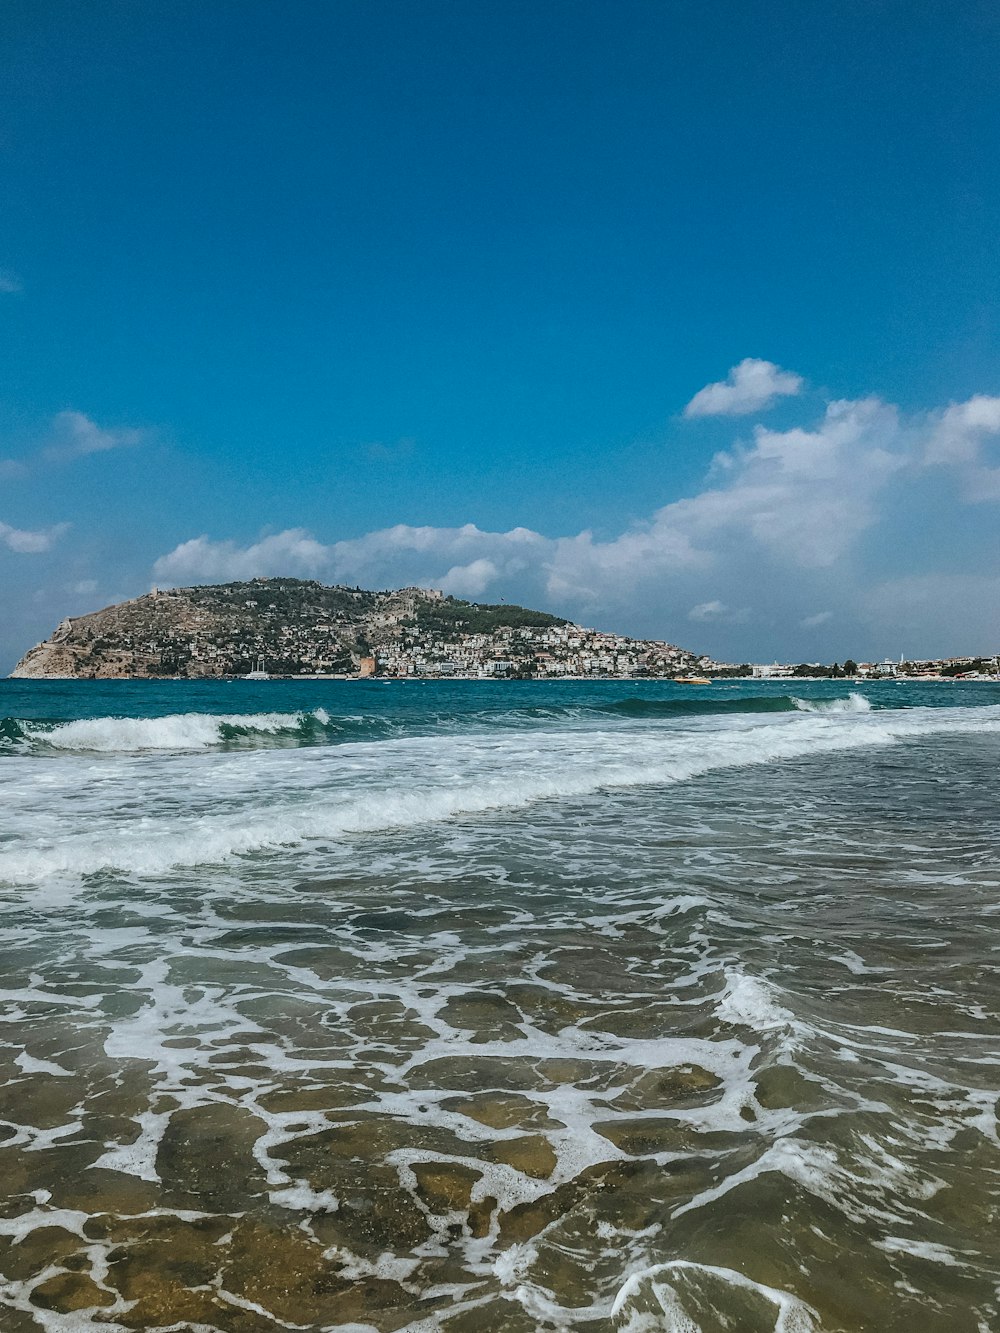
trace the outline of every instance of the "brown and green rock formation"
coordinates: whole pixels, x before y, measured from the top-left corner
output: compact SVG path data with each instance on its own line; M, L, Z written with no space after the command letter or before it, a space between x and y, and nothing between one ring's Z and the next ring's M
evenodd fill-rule
M289 578L258 578L244 582L161 590L86 615L62 621L50 638L28 651L11 674L16 677L94 679L175 677L210 678L245 675L260 665L273 676L338 675L548 677L563 675L668 675L698 664L694 654L659 641L642 641L583 628L551 614L514 605L473 603L415 587L386 591L370 591Z

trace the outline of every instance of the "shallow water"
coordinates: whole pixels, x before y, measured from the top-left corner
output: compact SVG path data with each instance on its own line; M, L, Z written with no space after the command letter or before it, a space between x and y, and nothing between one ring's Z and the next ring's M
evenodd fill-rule
M698 690L655 682L477 684L0 682L0 892L4 905L0 983L1 1328L13 1329L673 1330L677 1333L990 1330L998 1327L1000 1010L997 1000L1000 686L731 683Z

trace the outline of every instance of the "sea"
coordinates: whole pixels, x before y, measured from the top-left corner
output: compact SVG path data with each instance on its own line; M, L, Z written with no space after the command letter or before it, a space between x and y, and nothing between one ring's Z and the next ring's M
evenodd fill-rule
M580 1333L989 1333L1000 1328L1000 819L1000 683L733 681L698 687L659 681L4 681L0 690L0 1330L108 1330Z

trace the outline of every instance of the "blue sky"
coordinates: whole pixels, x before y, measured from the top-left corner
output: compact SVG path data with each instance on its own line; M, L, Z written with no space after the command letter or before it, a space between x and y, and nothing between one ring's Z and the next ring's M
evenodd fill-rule
M0 231L0 670L61 619L162 584L278 572L377 586L422 581L473 597L527 601L608 628L662 637L737 660L996 650L1000 643L1000 165L1000 11L991 0L887 0L585 3L351 2L68 3L10 0L0 9L0 152L5 186Z

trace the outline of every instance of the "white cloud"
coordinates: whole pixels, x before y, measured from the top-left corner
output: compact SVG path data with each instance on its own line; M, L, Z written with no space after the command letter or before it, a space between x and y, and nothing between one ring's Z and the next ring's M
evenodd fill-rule
M481 558L464 565L453 566L440 581L441 590L450 595L468 598L476 598L482 595L497 578L499 573L497 566L488 559Z
M46 432L49 443L24 459L0 458L0 479L14 479L29 475L39 459L52 463L59 463L86 456L135 446L147 439L147 432L134 428L103 428L85 414L76 411L68 410L55 414Z
M545 578L545 590L552 599L574 605L591 614L604 607L621 605L643 595L650 586L675 579L689 571L699 570L712 565L714 558L712 551L696 549L681 525L673 525L663 517L666 511L661 510L649 520L608 541L596 541L589 531L551 541L544 539L544 558L539 571Z
M722 469L726 484L664 507L655 517L657 528L685 538L691 549L717 550L720 543L746 539L778 556L817 568L833 564L877 518L876 497L896 470L905 464L897 412L877 399L831 402L817 429L774 432L758 426L752 448L733 450Z
M724 603L718 600L712 600L695 605L688 613L688 618L697 621L707 621L724 615L728 609Z
M145 436L141 430L130 428L108 429L101 427L85 414L75 411L64 411L57 414L53 422L53 431L56 442L45 451L50 459L65 459L84 456L139 444Z
M290 529L264 538L242 549L234 541L212 541L205 535L183 543L153 564L153 577L159 583L230 581L279 574L303 577L314 577L326 571L330 548L322 545L302 529Z
M505 533L488 533L469 523L457 529L400 525L326 545L301 528L266 536L244 548L231 541L214 541L204 536L185 542L154 563L153 579L162 584L247 578L278 574L328 578L346 584L364 582L373 587L416 581L457 592L460 585L468 595L476 595L501 577L521 574L552 542L536 533L521 527Z
M684 409L684 416L690 418L721 415L726 416L744 415L769 407L777 397L798 395L802 391L803 381L799 375L783 370L772 362L756 358L746 358L730 370L725 380L708 384L693 397Z
M0 269L0 294L15 294L22 291L22 283L18 276L10 270L6 269Z
M97 591L98 583L95 579L85 579L77 582L69 586L69 591L77 595L90 595Z
M1000 466L991 466L986 462L984 445L990 437L1000 435L1000 397L976 395L962 403L953 404L932 419L923 460L929 466L940 465L953 467L958 474L964 500L973 503L1000 500Z
M750 617L750 608L746 607L735 609L720 600L716 599L694 605L688 613L687 619L697 622L706 623L745 623Z
M952 404L939 415L932 427L925 454L925 461L930 464L943 463L965 463L978 461L982 438L987 435L1000 433L1000 397L976 395L962 403Z
M781 432L757 426L750 439L719 455L702 490L657 509L646 519L602 540L589 531L553 537L523 527L489 532L472 524L456 527L398 525L327 544L302 528L267 534L245 545L204 535L183 543L157 561L152 575L158 585L223 581L274 573L377 588L419 584L473 599L516 601L546 608L588 623L673 638L679 625L697 626L705 647L718 653L807 654L814 630L833 621L847 640L840 653L863 656L877 629L864 600L894 554L893 533L903 534L912 483L929 461L931 438L962 467L989 471L978 448L993 422L988 400L903 418L896 407L874 398L830 402L816 421ZM934 613L931 599L912 604L914 624L953 624L952 612ZM862 539L885 520L885 538L876 561ZM950 488L938 488L930 503L955 504ZM960 442L971 431L979 443L972 457ZM919 641L948 647L936 633Z
M302 528L267 535L246 546L202 536L185 542L155 562L153 578L159 585L217 581L283 574L377 587L417 583L476 598L488 590L510 597L512 588L526 589L532 596L588 614L616 610L669 585L686 585L721 568L764 555L816 569L832 566L877 518L877 495L905 460L897 411L876 399L831 403L816 429L773 432L758 427L753 444L724 456L723 484L660 508L649 520L603 542L586 532L554 539L525 528L489 533L470 523L458 528L400 525L326 545ZM746 609L728 612L728 617L746 616Z
M21 554L37 554L47 552L67 528L68 524L61 524L42 530L21 530L0 521L0 541L12 551Z
M362 581L365 577L376 576L381 587L393 581L398 569L412 570L416 582L428 582L439 587L452 569L481 561L489 562L495 569L494 582L521 575L549 547L548 539L522 526L506 532L487 532L470 523L457 528L399 525L367 534L359 538L339 542L330 548L333 568L344 581ZM478 565L472 576L482 580L487 571L484 565Z

